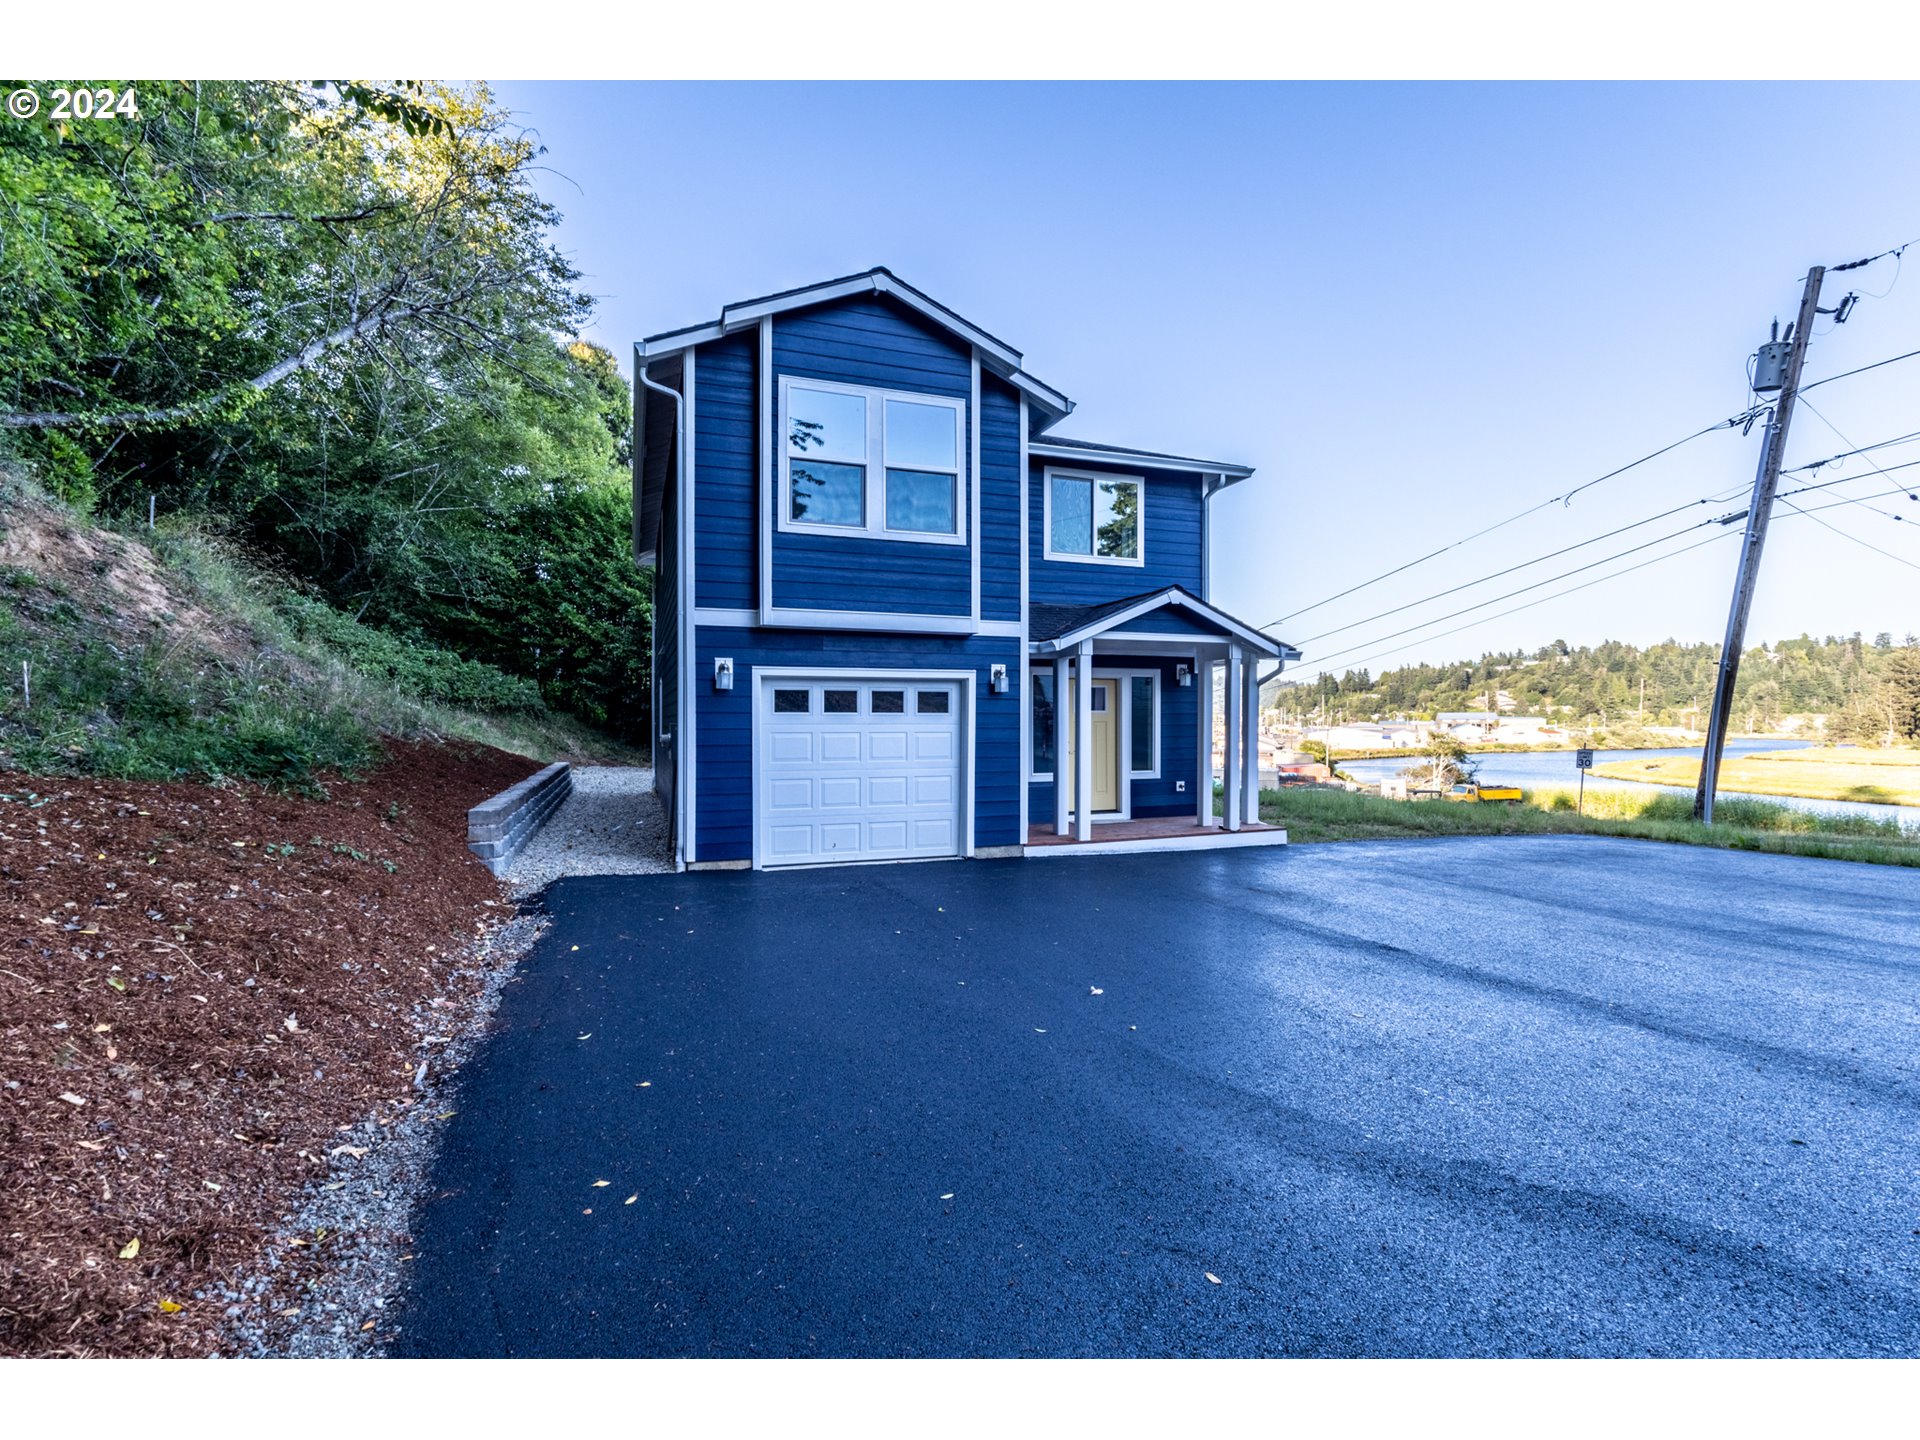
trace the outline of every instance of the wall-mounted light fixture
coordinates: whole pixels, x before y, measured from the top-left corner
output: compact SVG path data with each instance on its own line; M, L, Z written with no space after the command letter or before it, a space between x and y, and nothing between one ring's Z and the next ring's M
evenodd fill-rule
M1192 683L1192 673L1190 667L1186 664L1180 664L1176 666L1177 685L1183 688L1189 688Z
M733 688L734 674L734 660L730 657L716 657L714 664L714 686L717 691L729 691Z
M990 683L992 691L997 694L1007 693L1009 686L1008 666L1002 664L995 664L990 666Z

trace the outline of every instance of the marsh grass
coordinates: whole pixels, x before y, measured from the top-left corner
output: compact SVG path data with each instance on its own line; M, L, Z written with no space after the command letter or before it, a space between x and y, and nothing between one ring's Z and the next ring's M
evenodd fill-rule
M1610 789L1588 790L1584 815L1576 812L1576 792L1560 789L1528 791L1520 805L1398 801L1328 786L1301 785L1261 791L1261 820L1286 826L1294 843L1314 843L1344 840L1479 835L1593 834L1884 864L1920 866L1920 833L1872 816L1818 814L1748 797L1721 796L1716 804L1716 823L1709 827L1692 821L1690 797L1651 789L1645 795Z

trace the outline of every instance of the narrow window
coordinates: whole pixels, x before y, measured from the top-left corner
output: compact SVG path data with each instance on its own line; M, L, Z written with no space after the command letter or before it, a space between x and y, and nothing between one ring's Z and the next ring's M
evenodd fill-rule
M1052 483L1052 549L1059 553L1088 555L1092 554L1092 481L1066 477L1055 477Z
M851 714L858 713L858 691L849 689L829 689L824 692L824 714Z
M1055 765L1055 715L1054 674L1049 670L1038 670L1031 673L1032 699L1032 770L1036 776L1053 774Z
M949 714L949 695L945 690L938 691L924 690L917 693L917 713L928 714Z
M774 695L774 713L810 713L810 690L803 689L776 689Z
M794 385L788 388L787 441L790 480L789 519L796 522L854 528L865 528L868 445L867 399L863 396Z
M905 710L905 692L900 690L877 690L872 692L871 703L872 714L903 714Z
M1137 772L1151 772L1157 768L1154 728L1156 676L1132 676L1130 680L1130 705L1131 739L1130 769Z
M1090 696L1091 710L1095 713L1105 713L1108 708L1108 691L1106 686L1097 684L1093 689Z
M885 440L885 523L887 529L942 535L957 535L959 464L959 410L889 398L884 401Z

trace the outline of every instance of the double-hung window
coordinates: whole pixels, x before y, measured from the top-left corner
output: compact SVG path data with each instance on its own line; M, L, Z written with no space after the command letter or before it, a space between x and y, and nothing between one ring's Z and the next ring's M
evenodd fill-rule
M791 531L835 531L888 539L953 544L967 543L967 498L964 470L964 403L942 397L786 377L780 383L782 458L779 527Z
M1045 476L1045 555L1047 559L1142 566L1144 547L1144 486L1141 477L1049 468Z

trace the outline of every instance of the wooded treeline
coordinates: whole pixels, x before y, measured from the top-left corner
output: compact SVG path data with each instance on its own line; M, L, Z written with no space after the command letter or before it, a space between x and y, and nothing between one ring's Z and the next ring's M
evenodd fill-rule
M1455 664L1406 666L1373 674L1361 669L1327 676L1283 690L1281 705L1291 711L1328 713L1340 720L1395 715L1429 717L1437 712L1489 708L1500 691L1511 698L1518 713L1554 715L1582 724L1699 725L1711 701L1719 656L1718 644L1665 642L1645 649L1616 641L1583 648L1556 641L1531 652L1498 652ZM1771 730L1787 715L1827 715L1829 735L1856 740L1883 734L1920 740L1920 638L1881 633L1870 638L1858 634L1801 638L1755 647L1744 654L1735 691L1736 726Z
M144 515L151 494L163 514L198 514L348 615L401 636L433 643L537 681L546 700L622 735L645 736L651 576L630 563L629 391L609 353L575 339L592 310L577 273L552 243L557 214L531 183L542 153L481 86L288 82L139 82L139 119L0 126L0 452L28 461L55 494L95 514Z

